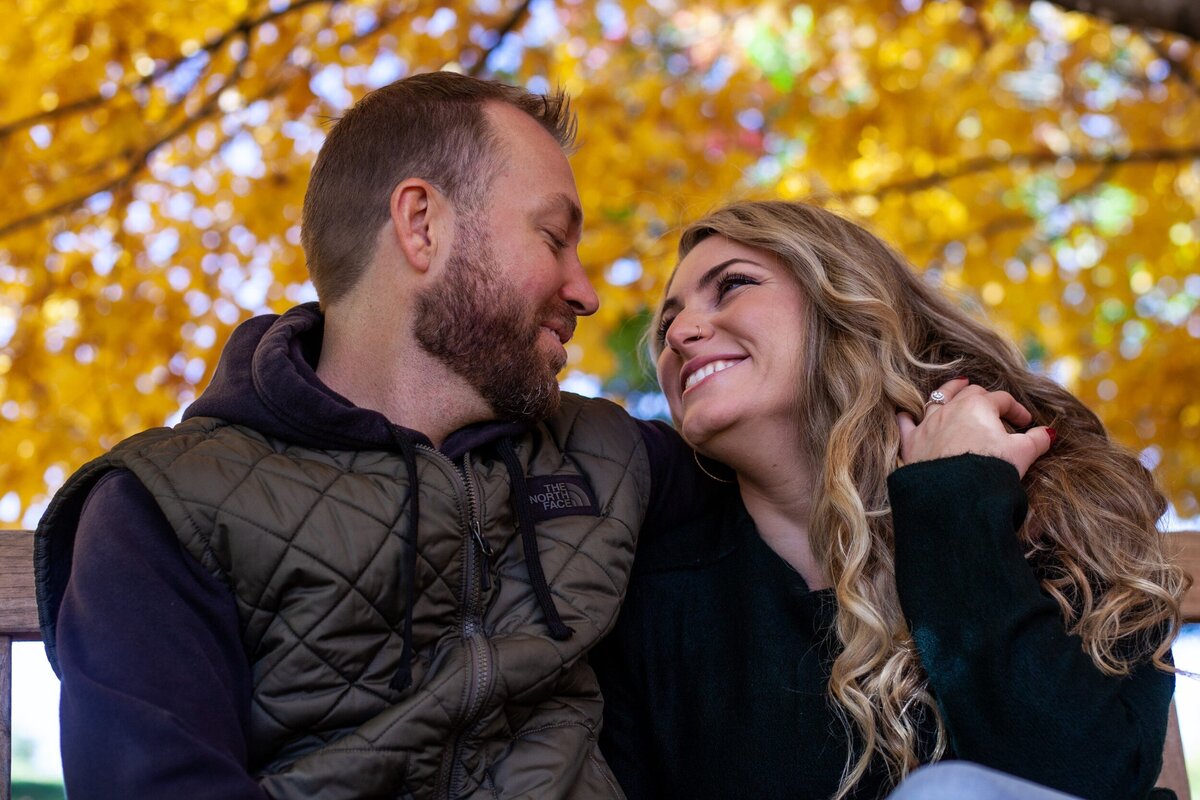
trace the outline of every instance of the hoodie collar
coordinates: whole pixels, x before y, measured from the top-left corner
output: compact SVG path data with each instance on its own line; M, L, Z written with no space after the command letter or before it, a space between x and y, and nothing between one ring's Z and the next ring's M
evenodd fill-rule
M324 317L315 302L294 307L282 315L265 315L252 318L236 327L224 349L209 387L184 413L184 419L199 416L216 417L298 445L326 449L372 450L395 450L395 434L416 444L432 445L426 434L393 424L379 412L358 407L319 380L315 371L322 345ZM530 427L519 423L492 421L468 425L448 436L440 451L454 460L467 451L503 437L524 434Z

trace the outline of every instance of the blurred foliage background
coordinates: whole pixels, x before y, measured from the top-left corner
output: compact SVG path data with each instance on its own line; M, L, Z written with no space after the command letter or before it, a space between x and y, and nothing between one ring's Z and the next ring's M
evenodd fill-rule
M11 22L0 31L0 171L7 185L0 209L0 526L31 526L68 472L131 432L172 419L205 386L231 327L247 317L310 299L297 226L307 173L330 122L366 91L413 72L449 68L545 90L560 84L577 97L581 148L573 160L587 217L582 256L602 294L602 308L572 342L566 385L619 397L644 414L662 409L636 354L639 332L669 273L677 226L728 199L751 196L814 197L853 216L896 245L933 281L959 292L1019 343L1029 360L1081 396L1159 475L1181 516L1200 514L1200 86L1200 7L1191 0L1153 3L1158 19L1132 0L1092 0L1113 22L1050 3L1007 0L856 0L805 4L735 0L522 0L3 0Z

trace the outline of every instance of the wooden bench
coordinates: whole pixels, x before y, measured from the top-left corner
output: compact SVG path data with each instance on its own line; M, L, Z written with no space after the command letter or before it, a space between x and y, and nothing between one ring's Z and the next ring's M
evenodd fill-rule
M0 532L0 800L11 800L11 644L15 641L39 641L40 637L33 579L33 535L31 531L9 530ZM1175 708L1172 704L1170 724L1164 752L1164 764L1158 785L1173 789L1181 800L1191 799ZM1184 603L1184 616L1188 622L1200 622L1200 531L1168 534L1177 549L1179 560L1196 580Z
M0 800L11 800L11 743L12 641L41 641L34 590L33 567L33 535L31 531L0 531Z
M1169 540L1175 548L1177 562L1193 577L1193 585L1183 601L1183 615L1186 622L1200 624L1200 531L1184 531L1167 534ZM1158 785L1173 789L1180 800L1191 800L1191 795L1175 706L1173 702L1164 751L1164 762ZM1189 678L1176 678L1185 680Z

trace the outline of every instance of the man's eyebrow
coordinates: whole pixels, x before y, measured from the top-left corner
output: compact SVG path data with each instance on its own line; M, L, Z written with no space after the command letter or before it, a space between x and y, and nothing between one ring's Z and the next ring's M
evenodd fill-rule
M743 263L761 267L763 265L748 259L735 257L719 263L706 270L697 283L697 289L703 290L715 282L723 270L736 263ZM676 297L670 297L664 301L659 314L660 318L668 312L676 310L682 305L680 300Z
M534 209L534 216L545 216L563 212L567 215L570 227L576 229L582 228L583 212L577 202L565 193L559 192L552 195Z

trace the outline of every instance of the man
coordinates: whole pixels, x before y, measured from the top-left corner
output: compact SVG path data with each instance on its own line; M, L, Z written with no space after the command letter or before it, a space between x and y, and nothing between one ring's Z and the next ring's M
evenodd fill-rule
M636 424L610 403L560 395L555 379L578 316L593 314L599 302L576 254L583 215L566 155L575 131L567 100L446 73L407 78L368 95L334 126L314 168L305 201L302 241L321 303L251 320L234 331L209 388L176 428L141 433L75 473L48 508L37 537L38 591L48 653L62 678L63 753L71 798L620 797L596 743L601 698L584 654L612 625L630 570L636 534L679 453L660 427Z

